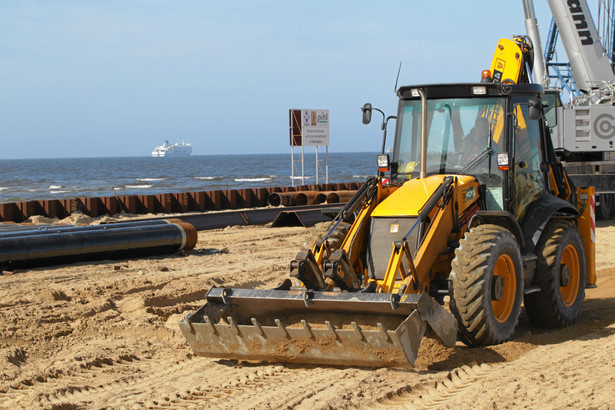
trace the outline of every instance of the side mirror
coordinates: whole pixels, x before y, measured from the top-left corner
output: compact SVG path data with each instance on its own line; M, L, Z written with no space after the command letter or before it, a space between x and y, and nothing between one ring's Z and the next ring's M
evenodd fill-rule
M363 113L363 117L362 120L363 124L368 124L371 122L372 110L372 106L370 103L366 103L361 109Z
M541 118L542 110L542 105L540 99L536 98L530 98L528 104L528 108L529 118L532 120L537 120Z

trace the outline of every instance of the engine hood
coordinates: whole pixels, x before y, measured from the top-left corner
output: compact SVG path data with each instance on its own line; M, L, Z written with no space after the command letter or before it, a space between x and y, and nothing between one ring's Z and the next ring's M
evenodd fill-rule
M370 216L374 217L399 216L416 216L439 186L447 175L433 175L422 179L417 178L407 181L398 189L379 204L374 210ZM464 175L456 175L459 184L465 184L474 181L475 177Z

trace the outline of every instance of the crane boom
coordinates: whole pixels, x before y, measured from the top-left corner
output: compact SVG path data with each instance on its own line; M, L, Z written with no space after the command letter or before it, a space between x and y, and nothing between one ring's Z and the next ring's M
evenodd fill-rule
M531 40L534 52L534 59L532 68L534 81L542 85L546 88L549 84L549 79L547 73L545 59L543 54L539 31L538 23L535 15L533 1L531 0L523 0L523 4L525 17L525 24L527 33Z
M579 90L589 93L595 92L601 85L615 81L615 77L607 55L600 41L599 35L590 12L586 0L548 0L549 6L560 33L564 46L570 62L572 73Z

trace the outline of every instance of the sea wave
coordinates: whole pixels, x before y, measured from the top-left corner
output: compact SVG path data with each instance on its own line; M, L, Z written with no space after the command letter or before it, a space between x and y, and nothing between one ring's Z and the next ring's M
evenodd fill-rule
M51 185L47 188L51 190L55 190L61 188L63 187L60 185Z
M151 182L162 181L166 179L167 178L136 178L137 181L147 182Z
M263 178L235 178L234 181L237 182L260 182L269 181L273 178L265 177L261 177Z
M366 179L370 177L372 175L352 175L352 178L359 179Z
M154 185L144 184L142 185L125 185L125 188L128 189L147 189L152 187Z
M10 189L7 187L0 187L0 192L3 191Z
M222 177L214 176L196 176L198 177L194 177L194 179L203 180L219 180L223 179Z
M305 177L299 176L289 176L290 179L312 179L315 177L311 176L303 176Z
M50 190L49 193L52 194L61 194L73 192L69 190Z

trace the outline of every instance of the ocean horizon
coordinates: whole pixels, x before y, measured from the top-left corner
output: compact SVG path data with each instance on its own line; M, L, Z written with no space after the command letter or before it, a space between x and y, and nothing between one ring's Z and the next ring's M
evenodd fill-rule
M15 159L0 160L0 203L85 197L124 195L147 195L172 192L183 192L285 186L292 186L291 153L281 154L193 155L182 157L166 157L158 158L141 156L69 158ZM377 171L375 152L346 153L328 153L328 183L361 182ZM320 166L317 178L315 152L304 153L304 184L301 180L301 167L299 155L295 154L295 185L325 183L326 172L323 152L319 154Z

